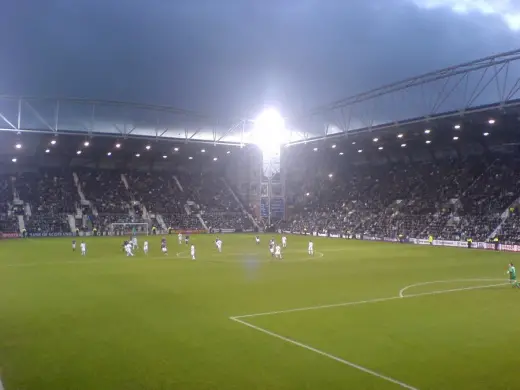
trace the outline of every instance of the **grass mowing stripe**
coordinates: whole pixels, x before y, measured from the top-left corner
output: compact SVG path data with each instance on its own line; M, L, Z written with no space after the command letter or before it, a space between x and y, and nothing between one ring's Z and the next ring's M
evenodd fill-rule
M230 319L241 324L271 336L313 352L363 372L381 379L395 384L405 389L412 390L419 390L414 387L390 377L384 375L376 372L364 367L338 357L297 341L293 340L247 322L239 319L235 317L231 317Z

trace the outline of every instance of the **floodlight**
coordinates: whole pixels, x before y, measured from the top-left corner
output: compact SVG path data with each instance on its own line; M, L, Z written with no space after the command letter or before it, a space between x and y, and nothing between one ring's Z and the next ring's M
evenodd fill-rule
M118 142L115 146L116 148L120 148L121 146L120 142L119 144Z
M162 156L164 160L165 159L167 158L167 155L164 155Z
M334 177L333 176L333 174L331 173L327 176L330 178Z
M77 155L81 155L82 151L80 150L79 149L76 153Z
M90 145L89 141L85 141L84 144L85 147L88 147Z
M430 134L431 130L429 129L427 129L423 132L426 134Z
M313 151L318 151L318 148L314 147L316 148L313 148Z
M46 149L45 152L46 153L50 153L50 149Z
M189 160L192 160L194 158L191 156L190 155Z
M180 148L176 147L174 149L175 152L179 151L179 149Z
M57 141L53 139L53 141L52 139L50 143L52 144L50 145L54 145L58 142Z
M454 126L454 129L458 129L457 130L461 128L462 127L458 124Z
M362 151L364 150L360 149L359 148L358 153L362 153Z
M308 192L307 191L306 196L309 196L311 194Z
M201 153L205 153L207 151L205 149L201 149Z
M344 155L344 152L340 152L339 155Z
M494 124L495 122L495 120L493 119L489 119L488 122L490 125Z
M215 157L214 156L213 161L217 161L218 159L219 158Z
M490 133L486 132L482 134L485 136L488 136L489 134Z
M227 150L226 154L230 154L232 152L228 151Z
M150 150L151 148L151 146L150 145L146 145L145 149L146 147L146 150Z
M18 162L17 161L17 159L16 158L12 158L11 162L12 161L14 163Z
M136 156L134 157L140 157L140 154L138 153L134 155Z
M428 140L427 139L426 144L430 144L431 142L432 141Z
M15 148L17 149L21 149L22 148L22 144L21 143L17 143L16 145L15 143Z
M373 138L373 142L378 142L378 138Z
M383 150L383 146L381 146L377 149L379 150Z
M112 154L113 153L109 152L108 151L107 156L111 156Z
M402 144L401 145L402 148L406 147L406 144L404 143Z
M254 127L252 133L253 141L260 149L264 155L271 155L271 156L279 154L281 145L287 141L287 132L285 126L285 120L278 111L273 108L266 108L254 121Z
M355 145L357 143L354 141L353 140L352 145Z
M332 148L336 148L336 144L334 144L333 143Z
M460 137L457 136L453 137L453 140L458 140L459 138Z
M401 133L397 135L397 138L403 138L404 135Z

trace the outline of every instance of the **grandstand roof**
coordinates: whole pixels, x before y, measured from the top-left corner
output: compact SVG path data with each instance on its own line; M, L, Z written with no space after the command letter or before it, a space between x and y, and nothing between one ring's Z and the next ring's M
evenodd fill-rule
M341 135L350 135L363 132L376 132L388 129L400 129L415 125L422 126L426 123L448 122L468 117L475 118L477 114L487 115L498 110L509 112L520 104L520 49L432 72L388 85L314 109L302 116L287 116L289 143L308 142ZM217 118L201 113L163 106L107 101L66 98L53 98L0 96L0 130L18 133L28 132L54 134L80 135L89 137L104 136L127 139L132 138L157 139L229 145L247 144L251 142L252 113L245 113L242 118Z

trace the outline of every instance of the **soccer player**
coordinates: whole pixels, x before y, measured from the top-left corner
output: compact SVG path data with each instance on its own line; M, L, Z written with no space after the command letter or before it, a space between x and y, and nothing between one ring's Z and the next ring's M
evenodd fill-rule
M287 247L287 238L286 236L282 236L282 247L285 248Z
M272 257L274 257L275 246L274 242L275 241L271 239L269 245L269 250Z
M312 241L309 241L308 246L308 254L313 256L314 254L314 245Z
M168 253L166 244L166 240L163 239L161 243L161 248L162 254L163 252L166 256Z
M255 238L256 243L257 245L260 244L260 237L257 235Z
M182 233L179 233L178 236L178 242L180 246L182 243L183 236Z
M276 245L275 250L275 258L283 259L282 258L281 249L280 245Z
M195 246L193 245L191 245L191 254L192 260L196 260L195 253Z
M218 238L217 237L216 245L218 252L221 253L222 251L222 241Z
M143 246L143 250L145 255L148 255L148 241L144 241Z
M186 235L185 238L185 244L188 245L189 243L189 237L190 239L189 235Z
M72 240L72 251L75 252L76 248L76 240Z
M83 240L80 244L81 254L82 256L86 256L86 244Z
M511 264L510 262L507 273L509 276L509 277L512 287L515 287L520 288L520 285L516 277L516 269L512 262Z
M133 245L131 243L127 243L126 248L125 246L126 255L127 257L131 256L135 256L134 255L132 251Z
M132 249L134 250L138 249L138 241L136 236L133 236L132 241Z

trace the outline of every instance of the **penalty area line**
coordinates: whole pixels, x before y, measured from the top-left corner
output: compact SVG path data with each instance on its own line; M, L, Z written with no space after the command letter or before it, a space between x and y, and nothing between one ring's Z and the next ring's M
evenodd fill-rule
M482 285L444 290L439 290L421 293L405 295L400 295L383 298L379 298L366 300L345 302L332 304L312 306L274 311L250 314L241 315L230 317L236 319L249 318L274 315L297 312L317 310L332 308L351 306L374 303L390 301L394 300L436 295L473 290L490 288L508 285L509 283L504 281L503 283Z
M283 341L313 352L345 365L381 379L395 384L403 388L410 390L418 390L418 389L405 383L379 373L349 361L343 359L310 346L275 333L242 320L236 317L230 317L231 320L273 337L277 338Z

